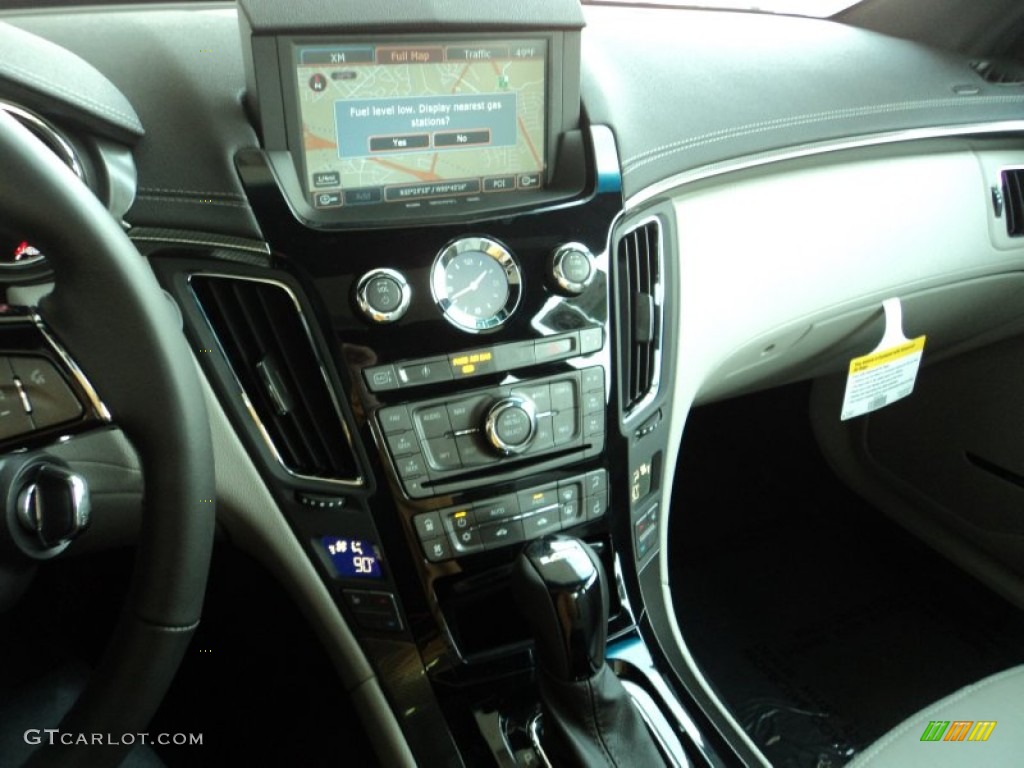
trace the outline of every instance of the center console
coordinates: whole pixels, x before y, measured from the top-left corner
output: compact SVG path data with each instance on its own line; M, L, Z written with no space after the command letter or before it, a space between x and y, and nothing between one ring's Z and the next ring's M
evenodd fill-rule
M530 764L532 746L516 751L515 723L532 723L537 703L530 625L516 609L512 586L516 562L526 543L563 532L583 541L609 578L608 642L638 637L621 575L648 556L657 539L656 456L637 463L628 456L619 429L621 404L641 401L659 373L653 340L663 297L656 291L657 262L645 263L636 233L623 252L611 239L622 208L618 159L612 132L580 115L580 11L575 1L544 5L544 19L510 21L498 3L412 3L394 18L371 19L361 6L358 20L313 17L299 21L260 0L241 3L242 37L250 59L247 103L261 134L261 148L239 151L235 163L267 244L163 244L153 264L180 306L201 362L294 530L375 668L416 758L421 764ZM644 310L635 324L639 344L622 345L612 312L617 293ZM628 291L614 281L617 269L631 274ZM633 424L640 434L658 422ZM615 361L625 354L629 377ZM636 502L616 509L615 498Z

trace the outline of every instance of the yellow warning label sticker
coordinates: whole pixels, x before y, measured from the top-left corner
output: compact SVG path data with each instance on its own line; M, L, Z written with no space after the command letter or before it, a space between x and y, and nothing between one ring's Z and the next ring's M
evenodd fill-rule
M855 358L850 362L845 395L841 415L842 420L854 418L879 409L910 395L913 391L927 336L921 336L884 349L876 350L867 355Z
M905 343L885 350L875 352L852 360L849 367L849 375L859 374L879 366L894 362L913 354L923 352L926 337L922 336Z
M841 413L841 420L846 420L872 412L910 395L913 391L927 336L922 335L910 340L903 333L902 303L897 296L883 301L885 328L882 340L871 353L852 359L849 365L846 387Z

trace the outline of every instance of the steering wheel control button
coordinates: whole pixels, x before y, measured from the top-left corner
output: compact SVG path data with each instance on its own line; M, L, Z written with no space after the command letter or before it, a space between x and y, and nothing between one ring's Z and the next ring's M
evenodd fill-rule
M388 391L399 388L399 380L396 372L393 366L389 365L385 365L366 368L363 373L369 389L374 392Z
M491 444L500 454L509 456L523 453L529 445L534 433L536 424L536 410L532 401L519 397L508 397L502 399L490 409L485 422L484 431Z
M33 423L28 414L22 388L16 382L9 361L3 357L0 361L0 439L7 439L31 432L35 429Z
M385 324L395 322L405 315L411 302L411 290L403 275L395 270L381 268L370 271L361 277L356 286L356 303L363 314L372 321L379 324Z
M41 429L77 419L82 415L83 408L54 365L44 358L32 357L13 357L10 361L16 379L20 384L30 406L33 421L36 428Z
M567 296L577 296L583 293L593 280L595 271L593 255L587 247L578 243L569 243L559 247L551 255L551 276L556 291Z
M412 364L403 366L399 370L399 374L402 385L418 385L449 381L453 379L451 367L447 358L435 358L437 359L422 360Z

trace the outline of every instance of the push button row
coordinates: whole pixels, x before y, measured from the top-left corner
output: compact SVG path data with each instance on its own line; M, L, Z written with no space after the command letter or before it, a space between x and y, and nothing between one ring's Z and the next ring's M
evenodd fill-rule
M413 525L428 561L438 562L462 555L499 548L565 529L604 515L608 508L607 475L606 470L595 470L582 475L469 505L420 514L413 518Z
M442 357L423 358L397 364L368 367L362 372L370 391L378 392L468 378L500 371L508 371L539 364L558 361L599 351L604 345L604 327L597 326L551 336L536 340L506 343L490 347L455 353Z

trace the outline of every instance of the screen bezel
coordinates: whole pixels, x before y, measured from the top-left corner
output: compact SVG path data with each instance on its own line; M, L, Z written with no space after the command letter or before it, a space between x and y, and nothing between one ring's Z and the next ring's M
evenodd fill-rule
M376 35L359 34L278 36L273 38L276 68L260 67L258 56L256 74L261 93L260 106L265 149L276 179L296 217L312 227L381 226L443 220L447 221L478 218L489 213L534 208L575 196L583 189L583 169L568 173L559 168L559 148L565 133L579 128L579 33L555 30L511 29L503 32L455 32L407 34L386 31ZM396 203L318 209L313 206L305 181L307 176L304 156L295 65L295 48L313 45L390 44L441 44L531 39L546 42L545 137L543 181L539 189L478 196L477 200L455 197L415 209ZM271 76L277 81L275 90L281 99L264 99L264 84ZM268 49L254 40L254 48Z

